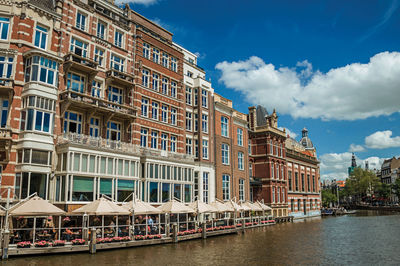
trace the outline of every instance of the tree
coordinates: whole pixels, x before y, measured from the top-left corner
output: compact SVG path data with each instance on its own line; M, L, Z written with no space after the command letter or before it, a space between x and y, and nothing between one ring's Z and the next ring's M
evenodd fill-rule
M337 202L337 198L335 194L333 193L331 189L327 188L329 189L324 189L321 191L322 203L324 207L329 207L330 203L334 203L333 204Z
M378 190L381 184L379 179L377 177L372 171L368 170L361 169L361 168L357 166L351 174L346 183L346 193L350 196L354 196L355 200L359 201L365 196L373 196L374 192Z
M395 195L397 196L397 200L399 201L400 197L400 178L397 178L395 181L395 182L392 187Z

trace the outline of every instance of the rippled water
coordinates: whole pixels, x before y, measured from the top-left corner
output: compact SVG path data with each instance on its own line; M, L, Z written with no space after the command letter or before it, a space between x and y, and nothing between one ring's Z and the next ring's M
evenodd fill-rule
M54 255L39 257L12 258L3 265L69 265L73 264L80 265L126 264L145 265L269 265L285 264L321 265L400 265L400 215L381 215L371 212L363 212L357 215L314 219L249 230L243 235L231 235L164 245L116 250L112 251L101 251L94 255L83 253L64 255Z

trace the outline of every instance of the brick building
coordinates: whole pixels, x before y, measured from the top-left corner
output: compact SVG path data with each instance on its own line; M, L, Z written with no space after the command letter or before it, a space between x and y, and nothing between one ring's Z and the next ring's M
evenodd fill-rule
M250 107L248 116L249 124L250 153L249 170L252 174L251 183L251 191L253 201L262 200L272 208L274 216L287 216L287 187L286 164L286 152L285 145L286 135L285 131L278 128L278 117L275 111L270 115L263 106Z
M297 218L301 218L315 216L319 216L321 204L320 189L319 162L316 156L316 150L308 136L307 128L302 130L302 139L298 142L292 138L288 137L285 142L286 151L288 195L289 210L288 214Z
M231 101L222 97L218 94L214 94L215 144L215 168L216 190L216 198L223 200L235 199L238 201L250 200L249 190L250 186L249 182L248 165L248 138L247 119L246 115L233 109Z

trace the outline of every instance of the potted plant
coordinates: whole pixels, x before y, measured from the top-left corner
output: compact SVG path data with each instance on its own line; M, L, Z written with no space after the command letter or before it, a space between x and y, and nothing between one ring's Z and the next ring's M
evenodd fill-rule
M142 235L136 235L135 238L135 240L143 240L146 238Z

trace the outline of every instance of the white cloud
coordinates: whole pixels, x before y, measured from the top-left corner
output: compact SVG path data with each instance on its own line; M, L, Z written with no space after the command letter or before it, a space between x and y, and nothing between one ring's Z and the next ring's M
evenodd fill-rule
M368 148L379 149L391 148L396 147L400 147L400 136L394 137L392 137L392 131L388 130L384 131L378 131L370 135L365 138L365 143Z
M281 130L285 129L286 133L286 135L288 135L292 138L297 139L295 138L299 135L287 128L281 127L277 127Z
M320 162L321 179L332 179L343 180L348 177L348 168L351 164L352 152L345 152L343 153L331 153L323 154L320 158ZM370 170L376 169L380 169L381 166L385 158L374 157L370 157L363 159L361 159L356 156L356 161L358 166L365 168L365 162L368 161Z
M115 3L117 5L132 3L135 4L141 4L147 6L152 5L158 2L158 0L115 0L114 4Z
M362 152L366 150L364 147L364 146L361 145L351 144L349 150L349 152Z
M307 61L300 62L297 66L302 68L302 70L285 67L276 68L273 64L267 64L261 58L254 56L245 61L231 62L220 62L215 67L222 72L220 80L227 87L242 93L251 104L260 104L269 109L276 108L281 114L289 114L293 117L312 118L320 118L324 120L354 120L383 115L389 115L399 111L400 94L398 90L400 83L400 52L383 52L371 57L367 64L355 63L329 70L326 74L312 70L312 65Z

